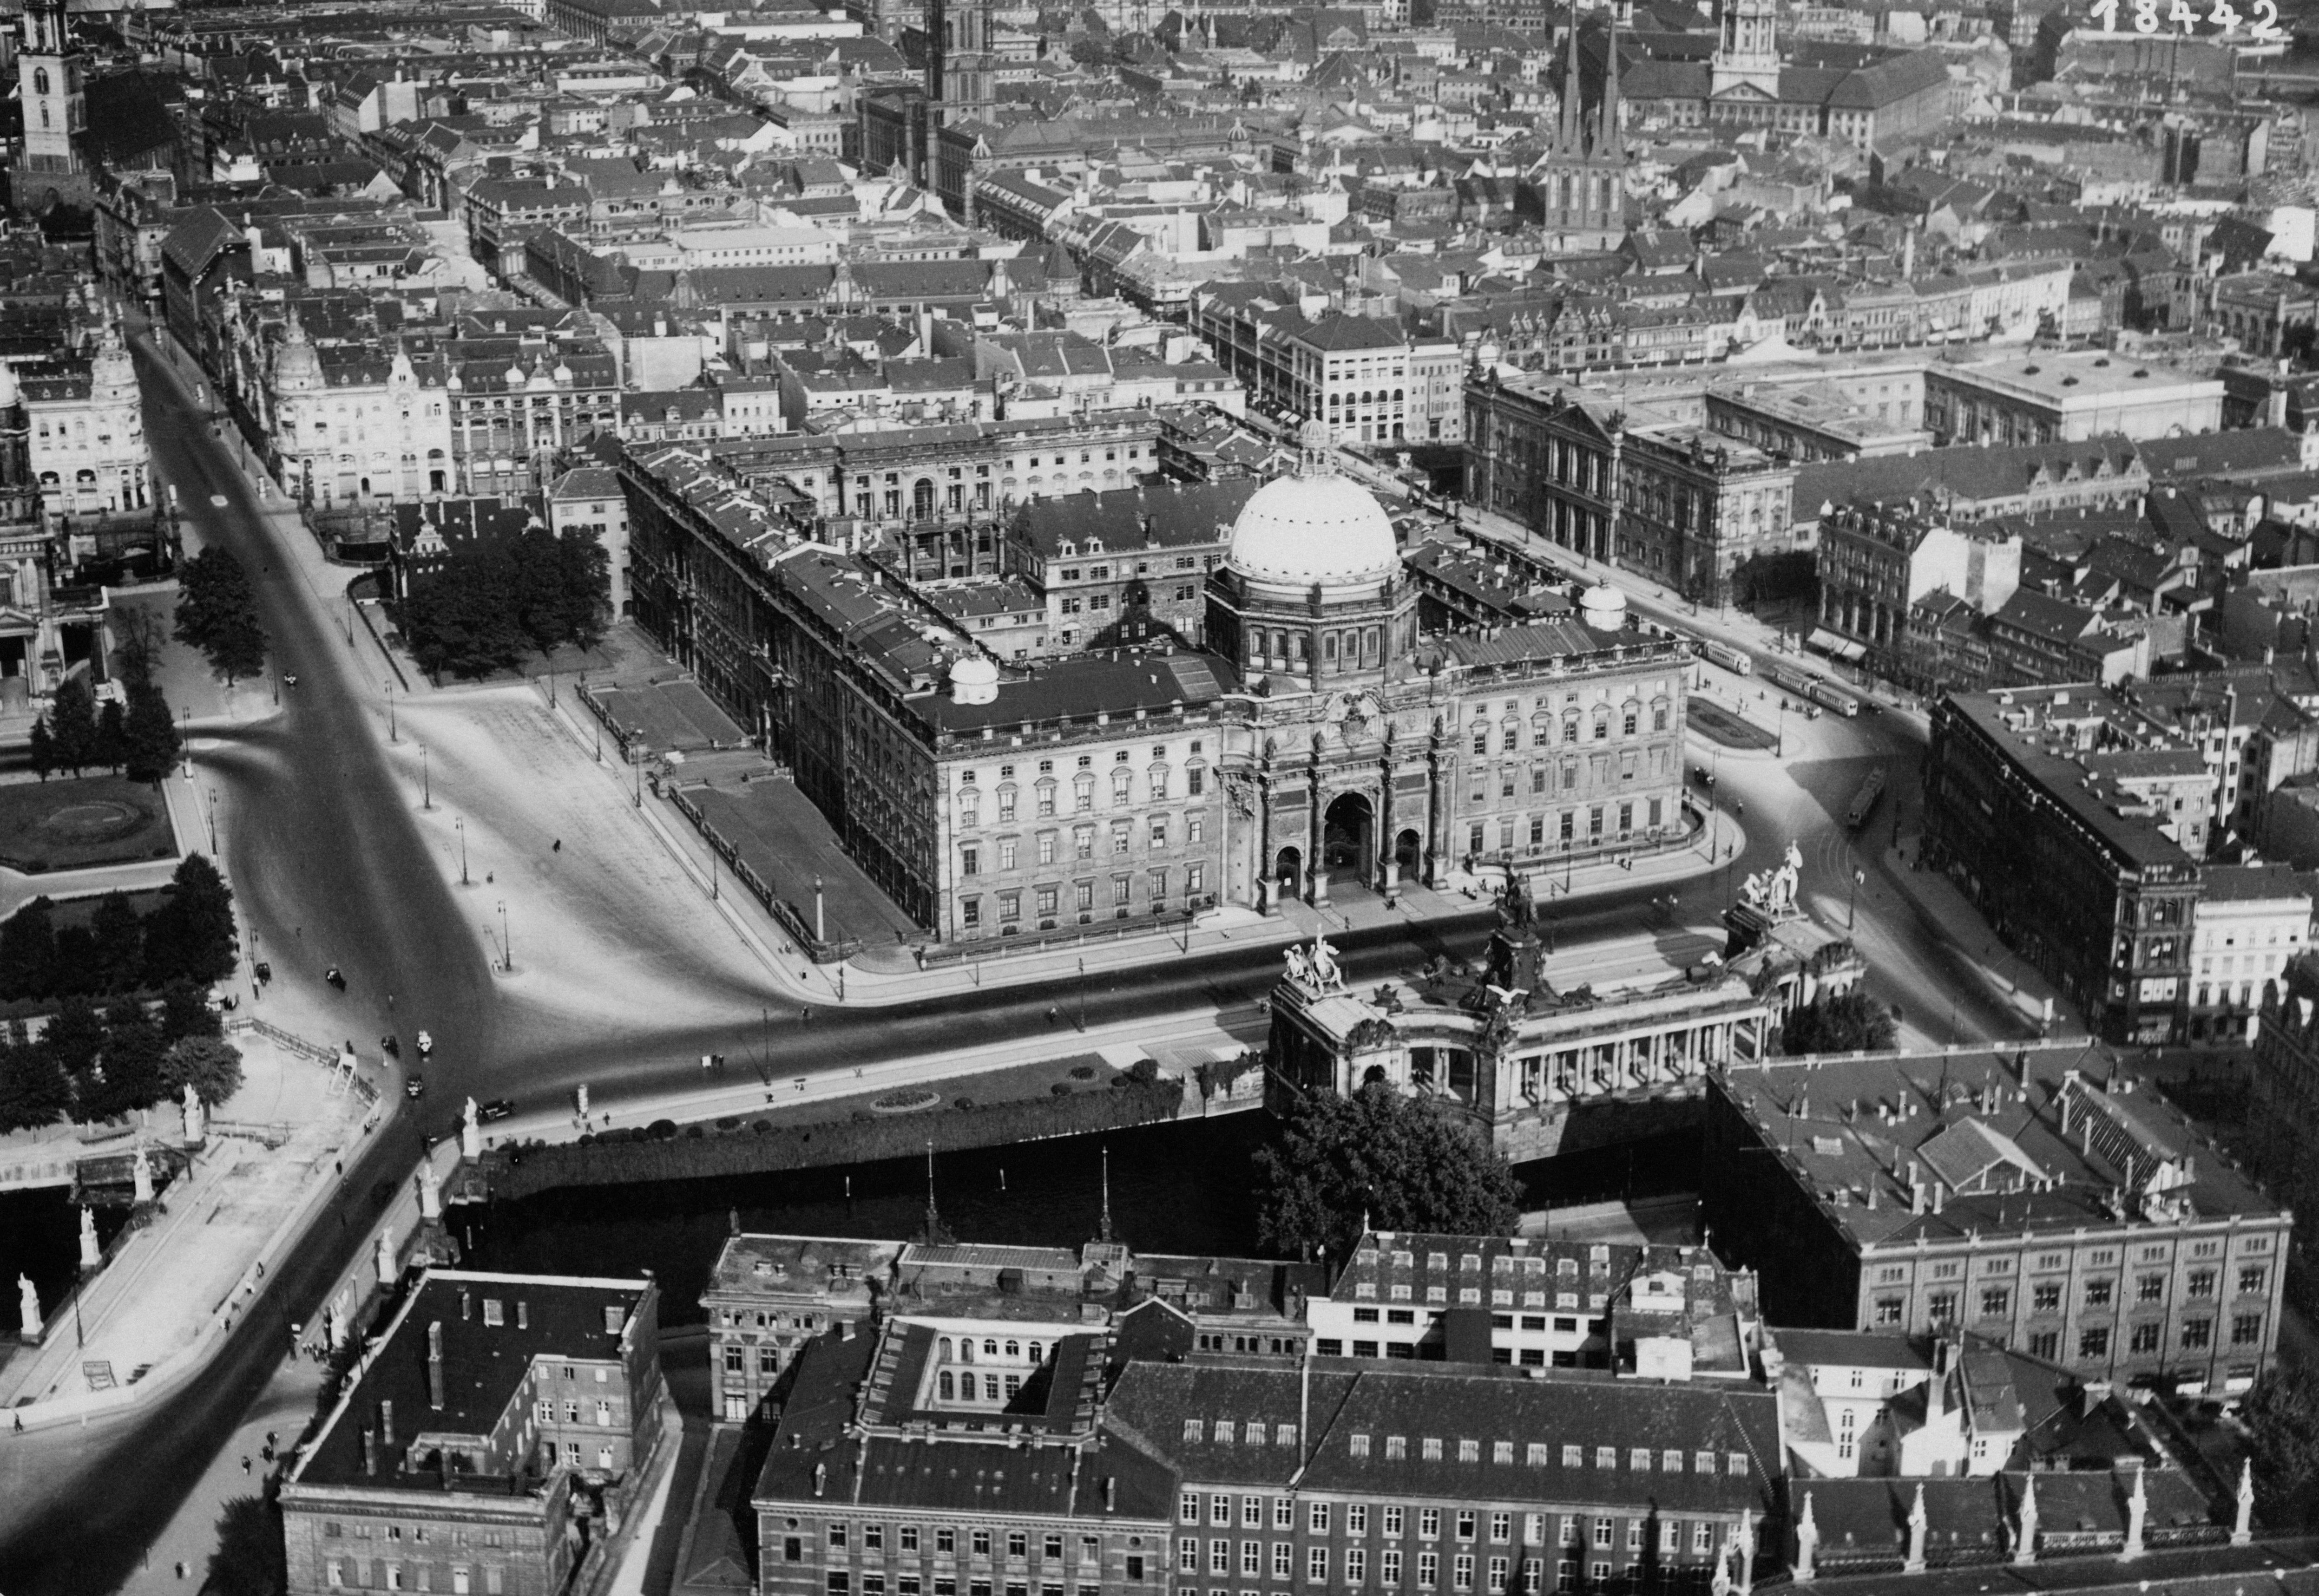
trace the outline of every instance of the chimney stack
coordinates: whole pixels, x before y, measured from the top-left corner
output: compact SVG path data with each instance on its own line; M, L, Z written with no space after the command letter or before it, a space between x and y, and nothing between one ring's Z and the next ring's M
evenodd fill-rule
M393 1423L393 1405L392 1400L383 1400L379 1404L381 1445L390 1448L395 1445L395 1434Z
M517 1329L528 1329L528 1302L519 1299L516 1304L517 1321Z
M373 1429L366 1428L361 1431L361 1451L364 1474L367 1476L375 1476L377 1470L377 1436Z
M442 1326L439 1320L429 1323L428 1333L428 1368L430 1407L439 1411L445 1405L445 1390L442 1348Z

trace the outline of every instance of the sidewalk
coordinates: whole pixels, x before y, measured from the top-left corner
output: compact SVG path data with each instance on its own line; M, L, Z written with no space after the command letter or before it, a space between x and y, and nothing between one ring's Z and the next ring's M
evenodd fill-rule
M2026 961L2007 949L1985 919L1952 881L1936 872L1911 868L1921 854L1921 838L1911 834L1883 852L1881 861L1890 879L1957 962L1970 972L1991 998L2017 1014L2026 1024L2059 1035L2083 1028L2072 1007L2052 983Z
M75 1312L52 1305L45 1340L0 1370L0 1402L29 1429L119 1409L194 1374L233 1327L241 1303L321 1202L336 1189L332 1168L374 1122L374 1104L356 1092L333 1089L333 1071L252 1031L228 1036L244 1055L243 1087L212 1117L208 1137L184 1175L160 1191L153 1223L130 1235L84 1288ZM150 1132L170 1141L176 1112L166 1105L152 1111Z

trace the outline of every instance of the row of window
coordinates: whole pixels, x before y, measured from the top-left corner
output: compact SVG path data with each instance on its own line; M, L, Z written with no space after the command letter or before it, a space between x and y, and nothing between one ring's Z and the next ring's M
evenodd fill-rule
M1597 706L1590 724L1577 710L1566 710L1561 719L1561 743L1567 744L1581 743L1583 731L1591 724L1593 741L1608 741L1616 725L1619 735L1631 737L1639 734L1643 707L1631 699L1614 715L1609 706ZM1521 746L1521 722L1514 720L1503 724L1497 737L1499 753L1512 753ZM1553 746L1554 720L1542 714L1532 723L1532 747ZM1486 756L1492 750L1491 726L1477 722L1471 730L1471 750L1475 756ZM1650 730L1662 733L1669 728L1672 705L1661 699L1649 706Z
M1148 886L1145 901L1150 913L1162 913L1169 901L1169 870L1157 867L1144 872ZM1043 919L1060 914L1061 884L1042 884L1031 888L1033 913ZM1024 891L1009 888L994 894L998 922L1003 926L1017 924L1024 918ZM1134 875L1119 873L1109 878L1108 906L1123 911L1133 906ZM1070 883L1073 911L1086 915L1096 911L1099 882L1093 879ZM983 923L984 906L980 896L970 895L959 898L961 925L974 928ZM1191 864L1184 869L1184 888L1187 904L1205 893L1205 864Z
M2113 1277L2098 1277L2082 1282L2082 1308L2097 1311L2112 1308L2117 1303L2119 1281ZM2063 1310L2063 1285L2058 1281L2035 1282L2029 1288L2029 1311L2035 1314L2057 1313ZM1979 1313L1984 1317L2008 1317L2013 1309L2013 1292L2009 1285L1984 1285L1979 1290ZM1936 1289L1926 1294L1926 1316L1935 1321L1953 1321L1958 1314L1960 1292L1954 1289ZM2135 1278L2134 1302L2137 1306L2164 1303L2168 1276L2147 1273ZM2207 1299L2215 1296L2219 1272L2210 1267L2190 1270L2184 1281L2184 1294L2190 1299ZM2261 1295L2268 1290L2268 1266L2241 1266L2235 1277L2239 1295ZM1890 1324L1905 1322L1905 1298L1881 1295L1877 1300L1878 1322Z
M1493 786L1501 800L1516 798L1520 783L1520 768L1511 763L1497 766L1477 765L1471 768L1468 780L1469 801L1475 804L1487 803ZM1646 768L1640 751L1630 747L1618 751L1616 771L1620 782L1633 781ZM1559 791L1575 792L1578 788L1581 765L1578 756L1566 756L1559 762ZM1663 745L1648 748L1647 772L1652 779L1664 780L1670 775L1670 750ZM1541 762L1529 766L1529 796L1544 796L1548 792L1554 767ZM1597 753L1587 756L1591 786L1600 786L1609 781L1612 768L1609 753Z
M421 1564L410 1568L398 1562L331 1558L325 1562L326 1584L332 1589L348 1588L394 1591L413 1590L423 1592L435 1589L433 1565ZM475 1590L473 1569L463 1564L449 1566L447 1591L453 1596L467 1596ZM498 1564L484 1565L481 1596L501 1596L506 1588L505 1570Z
M889 1549L889 1526L875 1520L856 1526L845 1520L834 1520L825 1525L825 1546L831 1550L852 1550L857 1546L862 1552L881 1553ZM990 1559L1002 1534L1006 1559L1017 1563L1032 1555L1032 1531L1021 1528L997 1531L987 1527L974 1527L965 1534L969 1555L977 1559ZM892 1549L904 1553L917 1553L927 1549L925 1530L914 1523L892 1527ZM953 1526L936 1526L931 1530L932 1550L937 1556L955 1556L959 1553L960 1531ZM1053 1564L1066 1556L1066 1536L1059 1531L1044 1531L1039 1537L1038 1553L1042 1561ZM1100 1562L1101 1542L1096 1536L1078 1537L1077 1557L1080 1566L1093 1566ZM801 1548L786 1555L790 1562L802 1559L801 1543L792 1541Z
M1507 816L1498 819L1494 832L1497 852L1509 852L1516 847L1518 834L1525 834L1520 816ZM1638 805L1630 800L1617 804L1615 835L1622 841L1631 836L1636 829ZM1589 843L1600 843L1606 835L1606 806L1597 805L1587 809L1585 838ZM1489 823L1477 820L1469 825L1468 853L1479 857L1490 850ZM1527 817L1527 847L1533 849L1547 847L1547 816L1534 813ZM1576 842L1576 811L1564 810L1559 816L1556 840L1566 849ZM1651 798L1642 807L1647 828L1654 832L1665 825L1665 799Z
M1005 837L989 843L971 843L960 844L960 875L970 879L979 874L986 862L994 862L999 871L1012 871L1022 865L1021 838ZM1069 858L1081 862L1097 859L1097 831L1094 825L1078 825L1071 832ZM1172 846L1173 825L1168 816L1149 816L1143 827L1149 852L1166 852ZM1037 833L1032 840L1035 863L1049 867L1059 862L1062 838L1058 831ZM1130 855L1135 829L1133 823L1123 820L1111 823L1106 854L1114 857ZM1185 817L1184 842L1187 847L1205 843L1205 816L1196 814Z
M1186 1524L1200 1524L1204 1506L1209 1526L1262 1528L1268 1519L1273 1530L1294 1530L1295 1527L1295 1499L1186 1489L1179 1499L1179 1519ZM1429 1507L1415 1510L1414 1538L1428 1541L1442 1539L1445 1520L1453 1531L1452 1539L1469 1542L1482 1539L1483 1516L1478 1509L1460 1509L1446 1518L1442 1509ZM1384 1539L1399 1539L1409 1526L1409 1510L1398 1504L1383 1504L1376 1509L1377 1529ZM1307 1501L1305 1530L1312 1535L1331 1534L1340 1503ZM1347 1536L1364 1538L1370 1533L1371 1506L1358 1503L1342 1504L1342 1529ZM1502 1510L1487 1514L1487 1538L1492 1544L1512 1545L1515 1534L1514 1513ZM1529 1512L1522 1515L1521 1540L1524 1545L1540 1545L1552 1526L1547 1514ZM1581 1521L1575 1515L1560 1516L1561 1544L1575 1544ZM1697 1454L1698 1473L1714 1474L1718 1454L1703 1451ZM1619 1447L1595 1447L1598 1465L1615 1468ZM1729 1473L1738 1476L1749 1473L1746 1454L1730 1454ZM1682 1473L1682 1452L1669 1448L1665 1472ZM1532 1442L1528 1448L1534 1462L1542 1463L1547 1447ZM1387 1437L1387 1457L1403 1456L1390 1445L1404 1438ZM1565 1446L1566 1460L1584 1448ZM1179 1546L1197 1546L1194 1537L1184 1537ZM1365 1445L1353 1456L1369 1456ZM1513 1443L1499 1442L1496 1447L1510 1449ZM1649 1449L1634 1448L1638 1457Z
M983 824L982 796L978 788L964 787L958 795L958 823L961 829L976 829ZM1019 791L1013 784L1001 785L992 795L995 824L1015 824L1019 813ZM1123 765L1114 768L1110 782L1111 807L1127 807L1134 804L1134 772ZM1032 788L1036 816L1050 817L1056 816L1060 792L1058 780L1043 776ZM1072 779L1073 813L1092 813L1098 784L1092 771L1081 771ZM1152 767L1146 771L1145 789L1148 802L1166 802L1171 798L1171 771L1166 767ZM1186 769L1186 797L1201 798L1206 794L1205 766L1195 765Z
M600 1400L594 1403L593 1422L597 1427L610 1428L615 1422L613 1403ZM557 1419L557 1404L550 1400L540 1400L535 1405L537 1420L543 1425L555 1423ZM563 1422L572 1425L582 1423L582 1404L578 1401L567 1401L562 1404Z

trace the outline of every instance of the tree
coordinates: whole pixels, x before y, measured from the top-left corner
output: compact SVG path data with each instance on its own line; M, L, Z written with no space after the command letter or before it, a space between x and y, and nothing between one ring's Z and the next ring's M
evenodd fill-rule
M583 649L593 649L601 641L609 619L610 573L609 553L594 533L574 527L557 535L557 564L562 580L564 630L567 639Z
M1422 1100L1403 1097L1383 1082L1367 1084L1349 1097L1310 1092L1289 1115L1277 1141L1257 1153L1259 1237L1277 1250L1346 1258L1360 1234L1364 1213L1375 1228L1493 1235L1511 1234L1520 1214L1520 1186L1510 1168L1474 1127Z
M260 1496L244 1496L227 1501L217 1521L218 1546L211 1555L201 1589L204 1596L279 1596L287 1589L286 1548L278 1505Z
M180 595L175 614L176 636L201 650L229 685L239 677L257 675L265 666L267 645L246 571L230 550L212 545L181 567Z
M207 855L194 853L183 860L161 904L149 915L146 925L146 980L158 986L181 978L204 986L231 974L235 962L235 934L231 892Z
M394 618L423 668L433 675L480 676L519 664L528 649L545 654L569 642L587 649L600 642L609 615L609 558L594 535L575 529L558 536L535 525L518 537L464 544L412 582L408 595L393 606Z
M115 640L113 660L122 680L133 695L136 687L150 683L164 643L163 627L157 614L134 603L125 603L110 611Z
M192 981L180 978L167 982L162 992L161 1030L165 1040L172 1043L189 1038L205 1038L223 1035L221 1015L212 1007L205 993Z
M98 712L94 739L92 762L118 773L126 758L126 719L123 706L118 699L108 699Z
M168 1096L181 1098L185 1086L190 1081L204 1104L213 1110L227 1102L239 1090L243 1080L242 1057L239 1050L217 1036L187 1036L172 1044L161 1059L160 1073Z
M123 773L131 780L158 784L176 762L181 750L179 733L166 699L158 688L147 684L131 687L124 726Z
M37 1130L60 1120L72 1107L71 1082L44 1045L35 1044L0 1044L0 1134L23 1130Z
M2247 1429L2248 1453L2265 1522L2274 1528L2300 1530L2319 1520L2319 1381L2302 1366L2274 1366L2245 1397L2242 1415Z
M158 1029L139 1011L115 1020L106 1032L96 1074L81 1078L80 1089L84 1117L92 1120L122 1118L161 1099L165 1093L162 1064L166 1050Z
M1821 996L1791 1011L1784 1025L1782 1041L1783 1052L1792 1054L1891 1050L1897 1043L1897 1028L1890 1010L1857 986L1841 995Z
M91 963L92 985L97 992L113 993L131 990L140 984L143 969L144 924L125 896L116 890L102 897L91 916L89 929L94 943Z
M0 997L16 998L46 996L53 988L56 953L51 900L44 897L33 899L0 925Z
M470 679L512 667L522 659L528 636L513 541L463 546L430 572L414 581L408 597L394 606L394 616L420 663L432 675L450 673Z
M67 676L56 688L49 714L50 732L58 762L78 776L86 766L95 762L97 731L95 700L87 681L79 675Z
M58 766L54 742L48 729L45 717L35 719L30 732L30 761L40 780L44 782Z
M49 1022L41 1040L43 1046L66 1073L78 1078L93 1068L106 1041L103 1016L86 996L71 996L65 998Z

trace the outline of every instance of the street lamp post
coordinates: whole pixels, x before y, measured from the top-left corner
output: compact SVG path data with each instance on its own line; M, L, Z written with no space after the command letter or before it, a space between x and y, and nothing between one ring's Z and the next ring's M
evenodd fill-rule
M190 706L181 706L181 719L183 726L181 736L181 753L183 757L184 775L189 781L192 777L191 757Z
M422 809L431 811L431 768L428 751L421 744L422 761Z
M461 866L461 886L465 887L471 885L469 875L467 849L465 838L464 816L456 816L455 820L455 830L458 835Z
M399 734L394 706L393 683L390 681L383 683L389 710L390 726L390 742L399 742Z
M1081 956L1078 960L1078 1028L1083 1034L1087 1030L1086 1004L1087 989L1085 960Z
M208 790L208 827L211 852L213 857L218 853L216 818L216 792L212 788Z
M499 901L498 907L502 923L502 972L509 974L513 974L511 941L506 904L503 899Z
M1855 866L1852 872L1847 907L1847 933L1854 929L1857 892L1859 888L1864 881L1864 870Z

